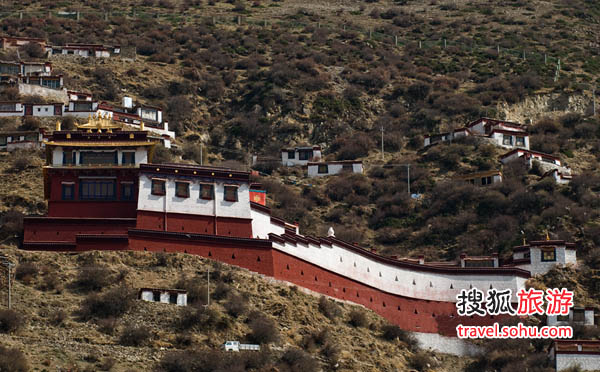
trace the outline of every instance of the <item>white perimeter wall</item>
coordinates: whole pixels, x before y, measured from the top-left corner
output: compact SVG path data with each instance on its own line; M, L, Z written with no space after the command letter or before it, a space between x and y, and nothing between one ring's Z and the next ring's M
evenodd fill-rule
M139 180L138 210L160 212L190 214L211 216L215 215L215 204L216 206L216 215L220 217L245 218L251 218L249 188L248 184L238 184L238 202L224 201L224 186L227 184L236 184L233 182L227 182L223 180L209 181L202 183L212 183L215 187L215 200L206 200L200 198L200 179L193 179L175 178L171 176L167 177L160 175L152 176L154 175L141 174ZM166 179L166 195L152 195L151 190L152 178ZM182 198L175 196L176 186L175 181L190 181L190 194L189 198Z
M285 233L285 227L272 223L270 214L256 209L251 209L252 227L253 238L268 239L269 233L273 233L279 235Z
M465 340L453 337L448 337L433 333L427 333L413 332L413 334L419 343L419 347L425 350L429 349L448 354L459 356L467 356L474 357L482 353L482 349L478 346Z
M343 169L343 164L331 164L331 162L328 166L328 173L318 173L318 164L308 166L308 176L311 177L327 176L341 173ZM352 173L363 173L363 167L361 163L352 164Z
M478 288L485 292L492 287L499 290L511 289L513 294L513 302L517 301L516 294L517 290L524 287L526 278L508 275L476 274L452 274L415 270L378 262L372 259L337 245L329 246L306 245L299 243L295 246L290 243L281 244L273 241L274 248L309 262L315 265L360 282L396 295L435 301L456 302L456 295L463 289Z
M583 370L587 370L591 371L600 369L600 355L582 354L560 354L560 353L556 355L556 370L561 371L573 367L577 365Z

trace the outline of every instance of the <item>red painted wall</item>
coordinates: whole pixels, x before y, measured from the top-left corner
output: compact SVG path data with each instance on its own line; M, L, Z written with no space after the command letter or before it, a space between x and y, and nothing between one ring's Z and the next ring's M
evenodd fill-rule
M168 252L180 252L198 255L215 260L245 268L266 275L273 276L273 264L272 249L256 248L245 246L241 246L233 242L227 242L219 243L197 240L177 240L165 238L135 236L135 234L130 234L129 241L129 249L141 251Z
M76 234L127 234L128 228L135 226L135 219L123 220L115 221L82 219L44 218L32 218L34 219L24 218L24 243L31 242L46 242L61 241L76 242Z
M167 227L166 231L173 232L182 232L196 234L205 234L214 235L215 231L215 218L211 216L194 215L173 213L166 213ZM248 238L252 238L252 227L250 219L217 217L217 235L222 236L226 236ZM137 211L137 228L147 230L164 231L164 224L165 214L160 212L140 211Z
M85 170L75 168L64 170L53 169L49 171L47 176L49 180L48 213L48 217L72 217L105 218L135 218L137 206L137 187L138 181L137 170L126 169L122 170L104 171L109 173L100 175L108 175L116 177L116 199L112 201L99 201L79 200L79 176L88 176ZM132 201L123 201L121 195L122 191L121 182L133 182L134 188L134 195ZM74 190L75 194L73 200L62 200L62 182L74 182Z

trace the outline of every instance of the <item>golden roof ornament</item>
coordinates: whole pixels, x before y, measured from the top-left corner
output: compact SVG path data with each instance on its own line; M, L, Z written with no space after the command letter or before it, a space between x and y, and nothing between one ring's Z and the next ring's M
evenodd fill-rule
M546 241L549 241L550 239L549 233L547 229L546 234Z
M105 131L111 133L113 129L122 129L124 124L115 122L109 117L108 112L106 115L98 113L99 114L91 115L89 116L88 123L77 125L77 129L87 129L88 132L93 130L97 130L99 132Z
M61 131L61 122L57 120L56 125L56 131Z

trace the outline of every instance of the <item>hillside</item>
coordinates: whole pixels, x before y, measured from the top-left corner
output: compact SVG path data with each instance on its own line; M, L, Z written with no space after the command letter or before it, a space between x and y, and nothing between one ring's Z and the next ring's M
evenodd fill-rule
M108 370L107 366L113 364L111 371L124 371L161 369L167 355L178 351L203 352L212 355L225 340L248 340L252 325L251 320L261 314L275 321L275 333L280 336L260 358L265 360L257 370L272 370L270 366L278 365L279 370L287 370L282 356L288 348L302 348L312 355L323 368L344 371L393 371L406 369L413 357L406 344L400 341L385 341L380 330L384 321L370 311L345 304L329 304L330 319L320 310L319 297L305 294L296 288L270 281L244 270L226 266L191 255L126 252L95 252L76 255L20 251L8 246L2 246L2 253L18 264L13 294L13 308L23 319L21 327L10 335L0 334L3 346L16 347L24 352L32 370L64 370L79 371ZM131 290L123 297L118 288L160 287L173 288L182 278L187 278L189 300L196 304L183 308L168 304L148 303L128 298L137 294ZM110 294L110 302L131 302L131 308L122 315L88 317L81 312L84 303L94 297L96 293ZM444 371L457 371L468 361L440 354L427 354L435 364L442 363ZM206 313L201 305L206 301L206 270L211 268L211 313L200 320L189 314ZM139 344L133 344L122 336L129 327L144 328L150 336L146 339L138 334L133 338ZM366 314L366 322L356 327L348 324L352 310ZM248 304L234 310L229 305L242 300ZM5 312L0 314L3 326L7 324ZM304 371L314 370L307 361Z

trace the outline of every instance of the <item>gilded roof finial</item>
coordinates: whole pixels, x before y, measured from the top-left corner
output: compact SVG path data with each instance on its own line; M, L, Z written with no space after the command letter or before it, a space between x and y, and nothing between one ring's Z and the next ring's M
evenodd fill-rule
M57 120L56 125L56 131L60 131L61 129L61 122Z
M143 131L144 131L144 123L142 120L140 123L140 130Z
M549 233L547 229L546 231L546 241L549 241L550 239Z

